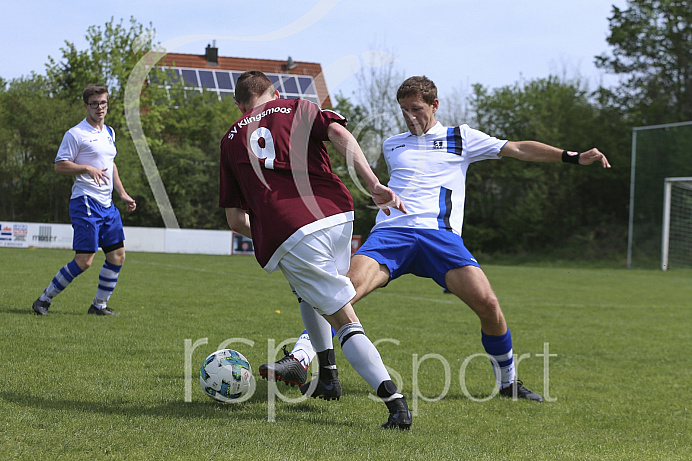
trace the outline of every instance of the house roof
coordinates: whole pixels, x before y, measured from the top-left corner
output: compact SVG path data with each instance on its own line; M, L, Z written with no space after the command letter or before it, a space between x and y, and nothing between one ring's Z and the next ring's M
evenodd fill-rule
M294 61L291 69L288 68L287 61L262 59L228 57L218 56L217 63L209 62L205 54L200 55L177 53L168 53L158 62L159 66L190 68L212 70L221 70L238 71L257 70L268 73L291 75L305 75L313 77L316 90L322 107L331 107L331 102L322 70L321 64L301 61Z

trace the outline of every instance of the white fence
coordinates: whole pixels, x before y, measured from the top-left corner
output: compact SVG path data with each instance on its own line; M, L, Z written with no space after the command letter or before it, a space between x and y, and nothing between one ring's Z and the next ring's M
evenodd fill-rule
M221 255L242 254L252 254L252 242L243 236L232 231L135 227L126 226L124 229L127 251ZM0 247L7 247L26 248L30 247L47 248L60 248L71 249L73 233L71 225L67 224L0 222Z
M126 251L141 252L198 254L221 255L254 255L254 250L252 240L232 231L187 229L176 229L124 226ZM0 247L30 248L29 247L67 249L72 249L73 230L70 224L4 222L0 222ZM361 236L355 234L352 238L352 254L361 246Z

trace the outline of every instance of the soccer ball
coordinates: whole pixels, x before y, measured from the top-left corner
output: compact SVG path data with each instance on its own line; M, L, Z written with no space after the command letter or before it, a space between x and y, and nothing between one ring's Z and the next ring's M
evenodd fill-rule
M249 392L254 390L255 385L250 364L246 358L239 352L231 349L221 349L211 354L205 359L200 371L200 383L205 394L214 399L223 402L241 402L250 397L252 393L243 398Z

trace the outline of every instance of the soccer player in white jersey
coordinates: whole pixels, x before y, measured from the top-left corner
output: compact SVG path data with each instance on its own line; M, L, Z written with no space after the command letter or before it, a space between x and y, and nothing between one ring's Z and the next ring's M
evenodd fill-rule
M33 310L38 315L47 315L53 298L63 291L75 278L90 267L99 247L104 251L106 258L99 275L99 281L95 297L87 313L98 315L117 315L106 305L116 285L125 257L123 225L119 211L112 203L112 193L114 189L126 203L128 212L136 209L135 200L127 194L121 182L114 160L116 153L114 129L104 124L108 108L108 90L105 86L91 84L82 92L86 118L66 132L57 154L54 168L57 173L75 177L69 205L69 211L74 233L73 240L74 259L59 270L41 295L33 304Z
M403 81L396 96L409 131L389 138L383 143L383 154L390 172L389 186L406 204L407 214L394 211L389 215L379 212L374 227L363 245L353 257L347 276L351 278L357 293L351 304L356 302L374 290L407 273L430 278L468 305L480 319L482 345L490 357L500 395L537 401L543 401L541 396L527 389L516 377L513 361L511 334L497 298L487 278L476 260L466 248L461 235L464 212L466 172L470 164L477 161L512 157L519 160L535 162L564 162L586 166L598 161L604 168L611 168L607 158L596 148L580 153L567 151L534 141L515 142L497 139L467 126L445 127L434 119L439 103L436 86L426 77L416 76ZM295 382L296 361L306 368L315 353L310 350L309 337L304 333L290 354L275 363L261 365L260 372L264 378Z

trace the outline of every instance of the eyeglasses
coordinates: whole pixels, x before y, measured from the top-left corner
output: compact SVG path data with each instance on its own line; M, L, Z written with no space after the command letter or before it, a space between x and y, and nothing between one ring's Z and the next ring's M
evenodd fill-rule
M93 109L100 108L98 107L104 108L108 107L108 101L102 101L98 102L93 102L87 103L88 106Z

